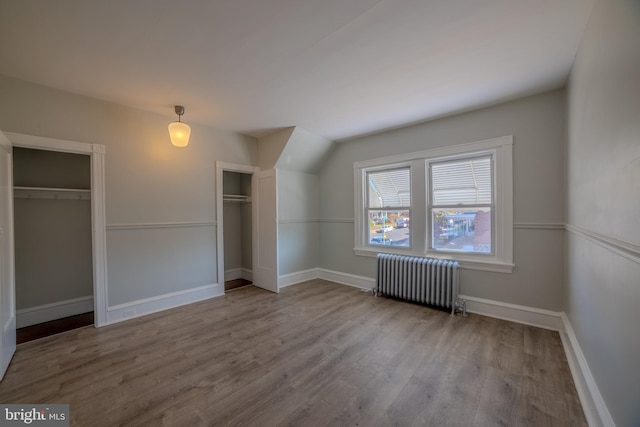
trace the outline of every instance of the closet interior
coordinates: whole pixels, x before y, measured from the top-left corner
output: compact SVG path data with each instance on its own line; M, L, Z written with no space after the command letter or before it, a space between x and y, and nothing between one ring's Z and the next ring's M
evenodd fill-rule
M13 154L15 260L15 277L17 328L18 341L22 342L88 324L93 324L93 267L92 246L90 157L87 155L14 147Z
M252 284L252 241L251 174L227 171L223 171L223 216L225 291Z

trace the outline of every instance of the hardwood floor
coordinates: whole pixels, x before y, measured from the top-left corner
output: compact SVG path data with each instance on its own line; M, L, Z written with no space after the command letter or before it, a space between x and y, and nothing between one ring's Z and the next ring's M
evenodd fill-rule
M234 280L230 280L225 282L225 292L228 291L247 286L252 284L252 282L248 280L244 279L236 279Z
M476 315L451 318L448 313L405 302L372 296L357 289L320 280L316 280L284 288L278 295L250 286L220 297L98 329L87 327L20 345L0 386L1 403L70 403L71 425L92 426L290 425L301 426L344 425L557 426L586 425L558 333Z

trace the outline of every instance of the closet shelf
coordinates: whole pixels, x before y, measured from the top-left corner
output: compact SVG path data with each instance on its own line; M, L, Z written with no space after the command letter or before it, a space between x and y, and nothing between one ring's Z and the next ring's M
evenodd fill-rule
M44 187L36 187L14 186L14 198L29 199L49 199L72 200L90 200L91 196L91 189L54 188Z
M227 202L244 203L251 202L251 198L249 196L245 195L225 194L223 194L223 201Z

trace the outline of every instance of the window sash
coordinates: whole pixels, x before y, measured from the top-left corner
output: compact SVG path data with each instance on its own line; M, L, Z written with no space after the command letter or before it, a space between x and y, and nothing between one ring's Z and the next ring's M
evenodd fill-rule
M363 242L365 246L374 247L379 247L385 245L392 245L396 248L411 249L411 236L409 236L407 244L382 243L371 243L376 236L372 237L371 232L370 220L372 212L395 212L400 211L411 212L411 166L406 164L402 165L395 164L387 167L364 170L364 179L365 205L363 222L362 226L363 236ZM384 225L395 227L394 222L390 221ZM384 201L391 201L396 203L388 205ZM378 196L378 203L371 199ZM381 233L383 237L388 233Z
M497 228L496 219L496 200L495 195L496 191L495 178L495 157L493 153L469 153L462 156L445 159L427 159L427 178L428 184L427 205L427 252L471 254L475 256L495 256L496 252L496 232ZM433 214L434 210L478 210L486 207L490 212L490 221L491 229L490 236L491 240L490 245L490 251L485 252L473 250L454 249L450 249L435 247L435 236ZM480 161L488 159L489 174L488 179L490 195L488 203L474 203L470 202L464 203L434 203L434 182L433 165L461 164L468 162ZM459 184L466 184L460 178L458 187L453 186L452 189L468 188ZM484 181L482 184L485 188L487 184L486 170L484 171ZM477 181L473 169L473 163L471 163L471 172L474 181ZM455 177L447 181L455 183ZM478 183L474 182L476 184L474 188L478 191ZM458 167L458 171L462 168ZM482 189L486 192L486 188Z
M370 209L385 209L390 210L411 208L411 170L410 166L390 166L389 168L381 169L369 170L365 172L365 196L366 194L365 208ZM380 196L381 201L379 206L373 205L372 194L374 190L372 187L376 189L378 193L387 193ZM407 177L399 176L394 183L393 177L395 172L401 172L406 171ZM372 176L388 174L388 182L381 178L376 181ZM392 200L399 202L401 204L387 205L383 204L385 199ZM397 195L392 194L394 189ZM401 203L404 201L408 203Z
M473 154L447 159L433 159L427 160L428 166L428 195L429 207L488 206L495 206L495 182L494 157L492 153ZM460 197L456 203L437 202L436 199L444 199L448 201L455 201L456 197ZM437 180L440 185L449 184L449 188L434 188ZM442 168L437 177L435 175L436 170ZM442 195L436 197L437 192ZM468 200L474 198L475 192L475 200Z
M409 236L405 245L400 243L404 239L402 235L400 238L401 240L390 240L390 243L372 243L372 240L370 224L371 213L376 212L382 213L387 212L392 215L399 211L407 213L406 217L411 218L411 209L407 207L392 208L388 208L366 208L365 210L364 227L365 245L377 248L383 246L393 246L394 248L407 249L411 249L412 241L412 234L410 224L404 228L409 230ZM391 226L396 229L397 222L389 220L382 224L376 224L383 226ZM386 236L387 232L379 234L382 236Z

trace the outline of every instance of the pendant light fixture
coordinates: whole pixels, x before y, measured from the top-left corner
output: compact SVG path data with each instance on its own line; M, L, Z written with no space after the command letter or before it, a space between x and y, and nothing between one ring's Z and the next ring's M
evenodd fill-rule
M178 121L171 122L168 126L171 141L174 146L179 147L184 147L188 145L190 136L191 130L190 126L180 120L182 114L183 115L185 110L183 106L175 106L175 113L178 114Z

